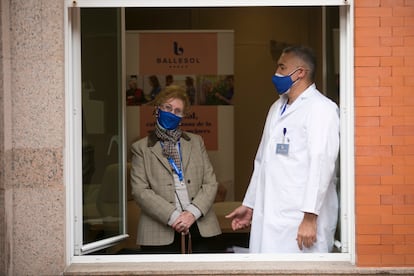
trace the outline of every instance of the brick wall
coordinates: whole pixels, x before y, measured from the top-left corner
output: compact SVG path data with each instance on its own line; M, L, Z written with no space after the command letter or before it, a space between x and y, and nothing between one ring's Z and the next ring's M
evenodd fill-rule
M414 0L355 0L355 68L356 180L356 248L357 266L414 266Z

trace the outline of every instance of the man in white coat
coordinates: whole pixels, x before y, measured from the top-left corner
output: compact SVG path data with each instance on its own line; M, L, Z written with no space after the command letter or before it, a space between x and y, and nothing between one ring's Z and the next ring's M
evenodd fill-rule
M285 48L278 61L277 69L272 81L280 97L270 108L266 121L261 141L255 158L253 174L242 204L226 217L232 220L233 231L251 226L250 253L288 253L311 252L330 252L333 246L338 214L338 199L336 191L336 171L335 166L339 150L339 115L337 105L318 91L314 83L316 60L310 48L299 46Z

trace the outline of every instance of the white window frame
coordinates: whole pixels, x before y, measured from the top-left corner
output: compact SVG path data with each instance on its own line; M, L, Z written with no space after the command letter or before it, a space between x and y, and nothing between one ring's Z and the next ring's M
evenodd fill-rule
M80 32L74 32L70 30L80 30L81 23L79 9L70 9L68 16L68 33L68 39L70 39L71 43L66 56L68 68L67 73L68 86L67 102L68 106L67 111L71 111L67 126L73 130L66 129L66 136L69 143L67 148L72 148L71 152L66 154L70 158L66 164L67 172L71 172L67 179L71 183L82 183L82 163L77 161L83 158L76 153L82 152L82 118L81 120L82 99L80 91L82 90L81 71L81 65L78 61L81 55L80 43L81 39ZM125 233L126 229L126 209L124 204L122 207L124 216L122 220L122 233L112 237L106 238L86 244L82 244L83 238L83 231L82 229L83 219L82 189L77 189L71 185L66 185L72 187L70 193L70 200L73 204L70 215L73 225L71 229L74 229L72 247L71 251L76 255L83 255L112 246L127 238L128 234ZM125 121L123 118L122 126L123 130L122 139L125 140ZM122 64L125 64L124 51L122 51ZM121 38L124 42L124 33L122 30ZM125 189L122 195L125 203ZM125 152L125 143L122 143L123 147L123 152ZM123 84L122 91L125 91L125 84ZM125 182L126 175L121 176ZM120 20L124 21L124 14ZM121 75L125 75L124 68ZM125 160L122 160L122 164L126 164ZM124 112L121 117L125 118ZM121 29L125 29L123 24Z
M65 163L66 203L66 232L67 264L78 263L138 262L211 262L250 261L255 262L278 261L334 261L355 264L355 227L354 188L355 184L354 175L354 90L353 59L354 55L353 46L354 39L353 12L353 0L229 0L145 0L141 1L131 0L65 0L65 43L66 115L66 140ZM81 89L80 72L76 72L73 68L79 68L79 60L80 55L73 43L78 43L78 38L72 30L79 14L79 7L233 7L249 6L340 6L340 88L341 144L341 218L341 232L342 245L348 253L307 254L203 254L181 255L102 255L74 256L74 244L76 232L75 225L76 216L75 207L81 205L79 194L75 196L73 184L80 176L74 174L82 171L80 162L74 162L81 159L76 153L81 145L81 129L80 120L77 120L80 103L80 93L75 93Z

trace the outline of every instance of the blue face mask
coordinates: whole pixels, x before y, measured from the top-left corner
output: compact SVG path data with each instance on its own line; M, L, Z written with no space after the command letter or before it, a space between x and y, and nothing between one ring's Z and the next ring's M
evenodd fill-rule
M158 122L160 125L162 127L168 130L172 130L176 129L181 121L182 117L176 115L170 112L163 111L160 109L158 109Z
M299 68L298 68L293 71L293 72L286 76L283 76L279 74L276 74L272 76L272 82L274 85L279 95L281 95L285 93L291 88L295 81L292 80L291 75L295 73Z

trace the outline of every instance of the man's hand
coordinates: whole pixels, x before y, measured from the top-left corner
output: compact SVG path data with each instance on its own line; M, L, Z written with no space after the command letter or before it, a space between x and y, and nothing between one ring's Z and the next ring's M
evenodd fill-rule
M232 223L231 223L233 231L234 231L246 228L250 226L253 212L253 209L250 208L245 206L241 205L232 212L224 217L227 217L225 218L232 219Z
M304 247L308 248L312 247L315 242L316 242L317 228L317 216L316 214L308 213L304 213L304 217L300 225L299 226L297 236L297 243L300 250L302 250L304 245Z

